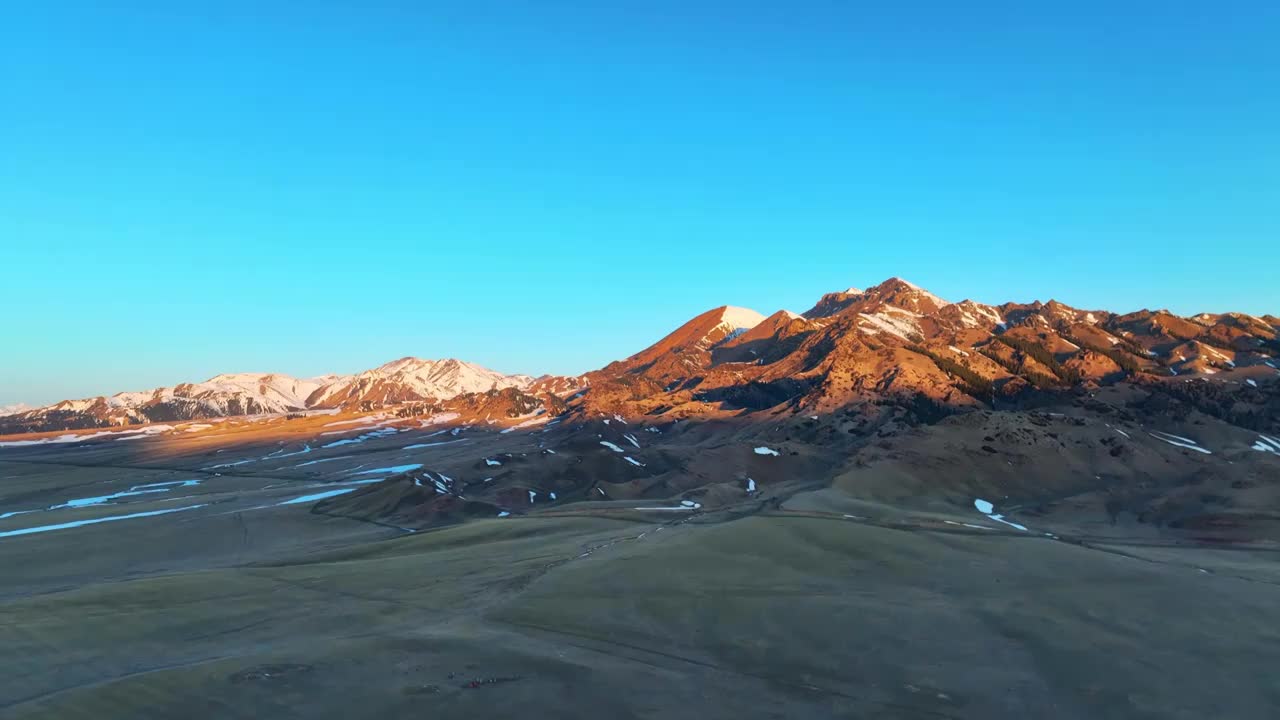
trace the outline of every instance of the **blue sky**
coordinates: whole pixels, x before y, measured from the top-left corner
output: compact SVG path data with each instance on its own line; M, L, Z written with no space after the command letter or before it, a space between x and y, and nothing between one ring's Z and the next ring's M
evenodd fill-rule
M234 2L47 2L8 7L0 34L0 401L34 403L205 378L222 371L351 372L404 355L461 357L509 372L581 372L634 352L700 311L722 304L803 311L823 292L900 275L951 299L1062 301L1091 308L1280 313L1280 4L1265 2L894 3L875 10L844 2Z

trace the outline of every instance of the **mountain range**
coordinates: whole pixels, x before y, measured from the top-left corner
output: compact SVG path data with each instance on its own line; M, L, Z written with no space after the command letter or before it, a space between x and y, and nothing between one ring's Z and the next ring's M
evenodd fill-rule
M271 373L240 373L219 375L202 382L62 402L36 409L22 409L0 417L0 432L90 428L153 422L336 409L367 409L415 401L440 401L471 393L509 388L527 389L540 382L547 387L561 387L567 382L557 378L535 378L524 375L506 375L456 359L433 360L405 357L353 375L331 375L302 379Z
M759 412L825 413L847 408L867 416L888 402L925 416L944 415L959 409L1031 404L1046 394L1076 392L1118 383L1157 384L1230 421L1250 428L1280 414L1275 388L1280 354L1280 318L1232 313L1180 317L1162 309L1123 313L1075 308L1055 301L990 305L967 300L953 303L901 279L892 278L866 290L852 288L824 295L804 314L781 310L769 315L727 305L696 316L648 348L579 377L507 375L456 359L430 360L406 357L357 374L300 379L278 374L230 373L201 382L63 402L0 416L0 433L33 432L227 416L424 404L438 408L451 401L494 411L493 403L475 395L504 393L511 417L538 403L559 404L574 395L577 412L673 417L734 416Z

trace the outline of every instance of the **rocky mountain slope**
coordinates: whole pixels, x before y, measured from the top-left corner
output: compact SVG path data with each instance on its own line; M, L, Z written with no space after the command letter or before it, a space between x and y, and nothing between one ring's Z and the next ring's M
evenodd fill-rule
M887 404L940 416L960 409L1032 405L1047 394L1080 393L1119 383L1157 385L1212 414L1244 424L1273 423L1280 414L1276 390L1280 319L1270 316L1258 318L1236 313L1181 318L1161 309L1122 314L1073 308L1055 301L988 305L969 300L950 302L895 277L865 291L853 289L826 295L802 316L781 310L745 331L696 340L720 310L699 316L646 350L588 375L592 389L583 403L589 413L676 416L734 416L754 412L826 413L844 409L875 416Z

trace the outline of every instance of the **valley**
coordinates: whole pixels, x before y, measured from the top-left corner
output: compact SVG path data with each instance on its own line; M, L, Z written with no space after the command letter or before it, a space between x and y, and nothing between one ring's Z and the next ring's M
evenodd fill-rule
M57 428L37 408L2 418L26 431L0 437L0 643L8 657L0 685L0 718L512 717L1269 718L1280 703L1280 563L1280 443L1274 318L1117 315L1050 304L991 306L948 302L896 279L870 290L828 294L805 314L712 309L635 355L578 377L499 380L477 371L427 390L408 359L327 395L313 389L275 410L251 415L184 411L165 421L124 425L86 413ZM280 394L275 380L218 396L233 403ZM174 409L177 391L124 407Z

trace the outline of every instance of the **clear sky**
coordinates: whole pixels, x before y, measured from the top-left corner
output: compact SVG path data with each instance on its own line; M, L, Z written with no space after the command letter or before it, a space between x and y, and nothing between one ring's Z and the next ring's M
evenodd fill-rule
M638 350L698 312L723 304L804 311L824 292L900 275L953 300L1059 300L1091 309L1280 312L1280 2L904 2L716 1L201 2L43 1L7 5L0 36L0 402L40 403L253 370L305 375L361 370L404 355L462 357L506 372L582 372Z

